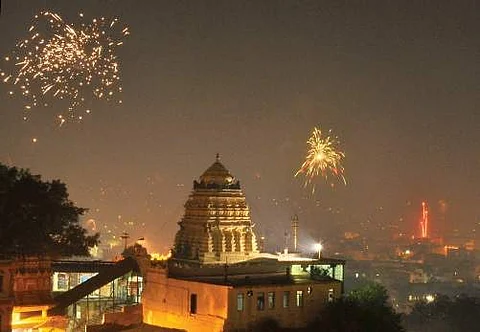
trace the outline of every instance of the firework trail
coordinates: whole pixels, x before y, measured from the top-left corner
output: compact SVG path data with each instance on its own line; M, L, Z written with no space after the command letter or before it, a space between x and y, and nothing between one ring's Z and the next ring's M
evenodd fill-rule
M10 70L1 71L0 75L3 82L9 84L18 91L25 101L25 121L32 109L38 107L47 107L49 101L65 101L66 105L64 113L57 114L57 121L61 125L70 120L81 120L84 113L89 114L90 110L85 108L85 103L90 98L96 98L121 103L117 96L122 90L120 83L119 63L116 51L119 46L123 44L123 40L129 33L128 28L118 28L118 19L108 20L104 18L94 19L88 23L82 23L77 27L67 23L57 13L47 12L42 12L34 17L33 23L28 30L29 37L19 41L11 55L4 58L7 66ZM13 90L8 93L13 96L17 94ZM84 14L78 14L82 19ZM79 113L81 107L84 107L81 113Z
M302 173L305 177L305 187L312 183L312 193L315 193L315 186L313 183L314 178L320 175L333 186L335 184L329 179L334 178L346 185L346 181L344 175L344 169L342 162L345 156L345 153L339 150L339 139L335 136L330 136L331 132L329 130L329 135L323 137L321 130L315 127L310 138L307 140L308 149L306 158L299 170L295 174L295 178Z

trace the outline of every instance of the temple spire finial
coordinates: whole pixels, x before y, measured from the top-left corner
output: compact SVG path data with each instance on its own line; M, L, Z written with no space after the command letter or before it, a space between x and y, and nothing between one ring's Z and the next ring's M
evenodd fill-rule
M219 162L220 158L220 157L219 153L216 153L216 161Z

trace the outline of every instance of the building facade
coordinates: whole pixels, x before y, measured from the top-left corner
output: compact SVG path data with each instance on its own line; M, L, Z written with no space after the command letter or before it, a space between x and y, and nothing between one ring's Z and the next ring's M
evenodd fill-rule
M35 257L20 257L22 258L9 259L0 261L0 331L28 331L34 329L37 331L63 331L64 320L60 318L55 318L47 317L47 311L53 304L53 299L51 293L52 284L51 283L51 260Z
M341 296L343 291L343 261L334 260L326 261L281 261L270 259L247 264L239 264L227 267L226 275L220 268L211 271L207 268L181 266L183 274L178 273L174 268L152 268L146 273L148 282L143 294L143 321L148 324L191 331L238 331L247 330L256 323L268 318L276 320L282 328L301 328L306 326L316 318L319 311L329 302ZM314 276L311 271L322 266L330 271L325 274ZM338 279L330 277L336 272Z

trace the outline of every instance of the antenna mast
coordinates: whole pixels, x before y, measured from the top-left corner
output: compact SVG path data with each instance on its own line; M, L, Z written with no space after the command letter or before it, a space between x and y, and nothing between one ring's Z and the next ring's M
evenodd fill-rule
M293 251L296 252L297 252L298 246L298 216L295 214L292 219L292 225L293 243Z

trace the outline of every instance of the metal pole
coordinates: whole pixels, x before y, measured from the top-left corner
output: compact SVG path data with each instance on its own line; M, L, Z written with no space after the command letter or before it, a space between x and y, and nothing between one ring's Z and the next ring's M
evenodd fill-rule
M115 280L113 280L112 283L112 307L114 310L115 304Z
M137 294L136 293L137 297L136 303L139 303L139 286L138 273L136 276L136 280Z
M87 306L86 307L86 325L88 325L89 315L89 294L87 294L86 299Z

